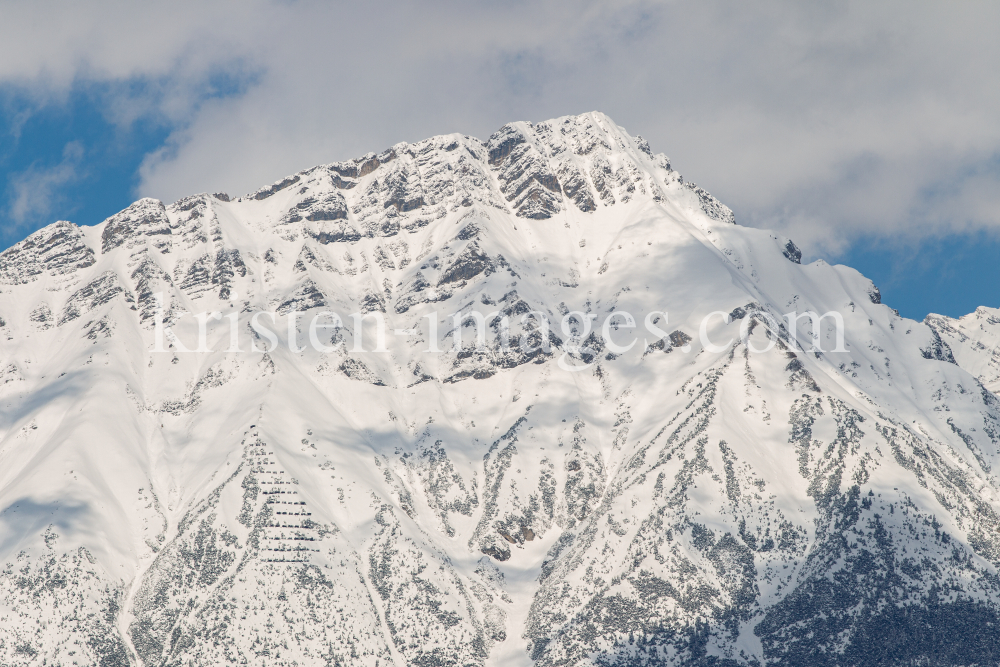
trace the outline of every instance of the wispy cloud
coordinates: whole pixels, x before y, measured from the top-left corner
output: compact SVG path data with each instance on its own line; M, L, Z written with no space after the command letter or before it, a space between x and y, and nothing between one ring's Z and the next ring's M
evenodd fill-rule
M58 164L48 167L34 165L24 171L11 175L8 182L9 196L9 206L8 215L16 227L24 227L28 222L45 221L61 201L60 188L80 178L80 165L84 155L83 146L78 142L70 142L64 147L62 159Z

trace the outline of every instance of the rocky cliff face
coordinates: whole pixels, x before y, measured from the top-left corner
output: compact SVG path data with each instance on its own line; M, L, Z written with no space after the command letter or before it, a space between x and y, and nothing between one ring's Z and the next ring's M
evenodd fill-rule
M731 211L602 114L506 125L486 141L452 134L300 172L247 196L195 195L169 205L145 199L92 228L57 222L0 254L0 653L5 664L193 665L806 665L993 664L999 660L1000 560L1000 418L995 311L918 323L896 316L869 281L848 267L801 263L801 252L788 239L736 225ZM791 331L781 316L789 311L841 314L845 341L839 349L833 317ZM385 349L375 349L376 319L384 321Z

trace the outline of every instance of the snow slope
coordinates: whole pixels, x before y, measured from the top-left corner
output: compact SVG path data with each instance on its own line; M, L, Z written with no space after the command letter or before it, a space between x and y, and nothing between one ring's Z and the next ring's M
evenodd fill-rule
M924 322L935 330L952 351L957 363L976 376L982 384L995 393L1000 392L1000 309L981 306L975 312L957 319L934 314L928 316Z
M451 134L300 172L248 196L196 195L167 206L146 198L93 228L55 222L0 255L0 661L4 664L197 665L764 665L995 664L1000 658L1000 607L1000 428L995 311L982 310L961 320L907 321L879 302L878 289L852 268L802 260L794 243L765 231L737 226L730 210L600 113L503 126L487 141ZM611 328L612 343L635 346L618 354L597 334L583 348L557 325L570 311L596 315L597 330L613 310L631 313L639 326ZM802 323L793 337L780 318L792 311L840 312L845 324L844 352L837 352L832 317L813 331ZM351 313L379 313L386 323L385 351L374 350L374 325L357 341ZM486 315L487 343L477 346L475 320L467 319L455 352L452 312ZM309 323L319 312L336 312L345 327L314 332L325 353L311 347ZM553 322L548 352L522 315L539 310ZM280 343L272 350L248 322L257 311ZM177 337L157 351L157 309ZM204 320L205 346L198 352L199 312L220 316ZM505 315L512 346L501 344Z

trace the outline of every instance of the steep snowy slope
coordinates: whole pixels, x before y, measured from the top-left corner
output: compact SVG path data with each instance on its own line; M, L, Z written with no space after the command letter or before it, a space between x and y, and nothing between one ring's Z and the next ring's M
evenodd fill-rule
M600 113L504 126L487 141L452 134L306 170L242 198L201 194L167 205L145 198L94 228L56 222L0 255L0 564L0 653L7 664L196 665L736 665L993 664L1000 658L1000 599L1000 400L982 384L993 376L951 349L943 327L899 318L866 278L848 267L808 264L789 240L734 224L732 212ZM838 312L844 323L841 348L833 316L790 330L785 312ZM384 320L384 348L376 349L379 317Z
M924 321L938 333L941 338L950 348L957 363L974 375L988 388L995 393L1000 392L1000 308L979 307L975 312L957 319L931 314Z

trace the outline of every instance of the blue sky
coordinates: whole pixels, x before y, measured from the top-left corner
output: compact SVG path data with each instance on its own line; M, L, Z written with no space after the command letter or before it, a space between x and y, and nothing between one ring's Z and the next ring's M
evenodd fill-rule
M0 86L0 248L6 248L36 229L57 220L69 220L82 225L96 224L129 205L140 195L140 168L147 157L165 148L170 137L202 103L242 94L253 78L242 71L230 74L215 72L201 83L186 102L190 107L183 116L172 117L158 108L170 87L155 79L137 78L114 82L76 80L61 95L39 99L21 86Z
M972 312L979 306L1000 307L1000 241L995 234L975 232L955 234L945 238L927 239L917 244L895 243L890 239L862 240L829 259L853 267L874 281L881 291L883 302L900 311L900 315L920 320L930 312L956 317Z
M5 187L0 192L0 245L7 247L41 226L58 219L72 220L78 224L95 224L133 202L139 182L138 170L145 155L164 143L170 132L169 126L147 119L139 119L125 127L112 123L102 113L100 95L98 91L72 90L65 100L34 109L28 101L9 94L0 121L5 132L0 137L0 169Z
M301 1L244 3L180 2L165 6L78 2L7 6L0 27L0 248L59 218L94 225L144 195L169 201L201 190L242 194L299 169L455 130L484 138L506 121L601 110L672 158L674 167L733 207L741 223L774 229L793 238L810 257L853 266L876 282L887 304L918 320L931 311L956 316L982 305L1000 306L1000 76L990 64L1000 61L1000 46L992 33L1000 14L994 5L915 6L905 3L834 2L810 7L765 2L746 7L722 3L627 0L620 3L508 3L453 2L345 4Z

